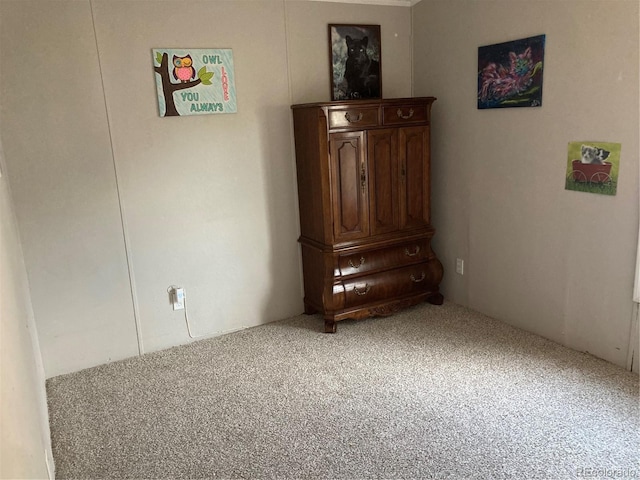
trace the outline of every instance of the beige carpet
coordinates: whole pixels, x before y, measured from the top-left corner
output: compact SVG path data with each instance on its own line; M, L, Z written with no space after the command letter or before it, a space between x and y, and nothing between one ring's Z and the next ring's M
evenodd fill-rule
M339 323L337 335L323 334L320 316L302 316L48 380L47 386L57 478L377 478L492 479L638 478L640 471L639 376L588 355L576 352L450 303L440 306L420 305L391 317Z

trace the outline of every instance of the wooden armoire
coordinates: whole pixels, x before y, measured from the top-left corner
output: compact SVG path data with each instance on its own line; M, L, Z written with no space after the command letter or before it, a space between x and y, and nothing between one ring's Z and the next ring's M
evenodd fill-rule
M326 333L336 332L336 322L349 318L357 319L388 314L425 300L437 305L444 301L438 289L444 269L429 245L435 231L430 222L430 112L434 97L364 100L293 105L293 111L301 234L300 239L303 261L305 313L321 312L324 316Z

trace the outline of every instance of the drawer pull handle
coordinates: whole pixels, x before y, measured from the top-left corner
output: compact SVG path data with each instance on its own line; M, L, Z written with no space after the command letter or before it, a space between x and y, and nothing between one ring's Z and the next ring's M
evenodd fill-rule
M367 179L366 176L366 172L364 162L361 165L361 170L360 181L362 190L362 194L365 195L366 191L366 183Z
M405 248L405 252L406 256L413 257L417 255L420 251L420 246L416 245L414 251L412 252L410 252L408 248Z
M416 278L412 273L410 276L411 281L415 283L418 283L424 280L425 278L425 272L423 271L420 278Z
M410 109L408 115L403 115L402 109L399 108L397 111L397 115L398 117L406 120L412 118L414 114L414 112L413 108Z
M351 112L346 112L345 115L345 119L350 123L357 123L361 121L363 117L363 116L362 112L358 113L359 114L355 117L352 117L350 113Z
M350 259L348 263L352 268L357 269L361 267L364 263L365 262L365 258L364 257L360 257L358 265L354 264L352 259Z
M370 290L370 286L367 284L365 284L365 288L362 290L358 290L358 289L355 285L354 287L354 291L357 295L362 296L366 295L369 291Z

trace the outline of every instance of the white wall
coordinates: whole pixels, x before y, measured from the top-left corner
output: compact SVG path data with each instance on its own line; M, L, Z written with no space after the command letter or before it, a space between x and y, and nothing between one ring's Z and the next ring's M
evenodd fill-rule
M168 306L167 286L175 284L185 287L193 335L206 334L275 320L301 311L301 300L296 239L295 184L290 148L286 48L282 2L151 2L94 2L95 21L114 151L126 219L145 351L165 348L188 340L181 312L174 313ZM151 49L178 46L233 48L238 106L238 114L166 118L158 117ZM121 34L111 34L116 27Z
M30 284L34 311L47 376L85 367L137 354L137 345L110 143L89 3L72 1L1 1L0 6L0 85L2 137ZM29 65L17 75L15 65Z
M44 374L29 292L27 277L8 184L2 150L0 145L0 241L0 478L7 479L30 478L48 478L47 462L53 466L48 419Z
M185 287L193 334L206 335L287 317L302 312L302 287L297 239L298 219L290 108L291 103L329 99L327 23L354 22L380 24L388 45L383 48L384 96L410 95L410 9L403 7L365 6L276 0L217 1L1 0L0 77L2 135L17 214L47 377L190 341L181 312L171 311L166 288L174 284ZM233 48L238 106L238 114L161 118L158 114L151 48ZM27 65L33 68L16 75L14 65Z
M622 366L626 365L632 309L632 294L638 224L638 103L638 2L631 0L514 2L509 0L474 2L463 0L424 0L413 8L414 50L414 94L438 96L433 112L433 222L437 232L433 246L446 267L442 291L447 298L579 350L586 351ZM477 47L546 33L543 96L542 108L476 110ZM585 140L619 142L623 146L617 195L612 197L564 190L568 142ZM454 274L456 257L466 259L465 276Z

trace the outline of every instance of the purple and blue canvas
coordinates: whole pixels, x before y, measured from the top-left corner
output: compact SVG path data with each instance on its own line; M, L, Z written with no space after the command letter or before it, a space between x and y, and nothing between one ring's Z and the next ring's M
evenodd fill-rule
M478 82L477 101L478 109L518 107L538 107L542 105L542 90L545 35L541 35L503 43L484 46L478 48Z

